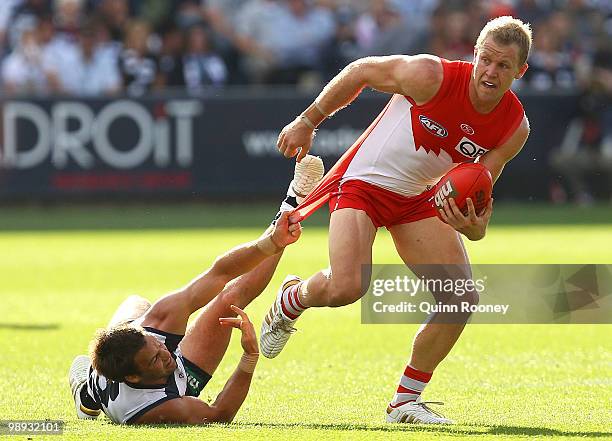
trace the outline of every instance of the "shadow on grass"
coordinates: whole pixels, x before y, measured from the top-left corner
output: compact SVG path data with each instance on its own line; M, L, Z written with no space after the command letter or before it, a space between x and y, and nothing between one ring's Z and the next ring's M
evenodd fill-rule
M29 323L6 323L0 322L0 330L4 329L15 330L37 331L41 331L56 330L60 328L59 324L55 323L27 324Z
M531 427L504 425L485 426L481 425L426 425L404 424L385 424L377 425L357 424L293 423L258 423L241 422L228 424L213 424L217 426L223 426L229 430L251 428L283 429L292 430L298 429L349 432L367 432L398 433L402 432L423 433L435 433L453 436L464 436L468 435L477 436L485 435L543 437L551 438L556 437L574 437L607 438L612 437L612 432L563 430L541 427ZM194 428L194 426L182 424L174 425L138 425L129 427L136 429L158 428L162 427L171 428ZM208 426L199 426L204 430Z
M584 431L566 431L542 427L530 427L503 425L490 426L472 425L405 425L397 424L377 425L355 424L327 424L305 423L290 424L278 423L237 423L236 426L243 427L259 427L277 429L294 429L298 428L305 429L335 431L396 432L423 432L442 433L450 435L495 435L537 436L554 437L558 436L567 437L571 436L582 437L612 437L612 432Z

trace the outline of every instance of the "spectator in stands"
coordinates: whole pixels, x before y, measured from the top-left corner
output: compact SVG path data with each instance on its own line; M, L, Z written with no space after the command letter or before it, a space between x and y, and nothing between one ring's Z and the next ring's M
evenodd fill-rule
M589 82L581 98L577 117L573 119L567 129L561 147L551 152L550 160L551 166L568 180L570 197L577 203L583 205L592 203L594 199L592 177L601 174L607 175L607 196L612 200L612 36L609 32L603 34L598 43L598 49L595 54ZM552 182L551 195L554 202L564 202L567 197L565 190L558 182Z
M539 0L518 0L516 6L515 12L517 17L528 23L530 23L533 29L537 29L540 23L546 20L546 19L550 13L550 3L546 3Z
M125 90L129 95L136 96L141 96L153 88L157 75L157 64L154 56L149 52L148 45L148 41L150 34L150 27L145 21L135 21L129 23L126 29L124 46L119 58L119 69L123 79L123 85Z
M235 42L236 46L242 53L242 68L253 82L261 83L269 72L277 62L274 48L278 40L284 38L278 27L269 25L273 23L279 23L283 18L283 10L277 0L249 0L240 10L236 17L236 29Z
M64 88L62 83L63 77L55 66L66 66L63 68L69 72L70 65L74 60L73 56L76 45L71 41L57 36L53 20L51 16L42 16L37 19L36 33L38 45L40 49L41 65L46 77L48 88L48 92L54 94L60 94L68 92Z
M430 52L441 57L452 60L456 59L469 61L473 58L475 38L471 37L471 28L477 28L481 25L474 27L467 13L460 10L438 11L437 19L441 24L441 28L435 30L430 39Z
M45 67L49 71L53 72L60 82L59 93L89 97L113 95L121 91L121 81L116 60L110 60L101 48L96 38L96 26L85 24L77 38L77 42L73 44L64 43L61 52L61 56L52 56L46 57Z
M237 35L235 29L235 22L236 12L247 0L214 1L206 0L202 0L202 15L203 21L209 30L211 41L216 51L222 58L227 68L227 84L245 84L249 82L248 77L244 72L241 57L241 52L236 45Z
M360 56L402 54L416 54L422 44L423 30L421 25L409 25L398 6L400 2L396 0L374 0L371 4L368 12L360 16L356 24L356 38L361 49Z
M321 52L325 44L332 38L335 28L333 16L328 9L310 5L309 0L252 0L243 7L238 17L237 26L238 34L237 45L247 56L247 69L258 80L272 84L296 84L303 74L318 69L320 65Z
M110 35L112 41L119 43L125 40L125 33L130 20L129 7L128 0L99 0L96 10L99 19L103 21Z
M137 0L136 15L139 19L150 23L153 28L158 29L167 23L174 12L174 7L176 3L174 0Z
M4 88L4 92L11 95L18 94L46 94L49 90L49 85L43 67L41 49L38 42L35 28L31 28L22 30L20 41L10 55L5 58L2 65L2 81Z
M395 6L401 14L405 23L410 25L413 29L417 28L419 32L425 31L430 20L433 12L440 2L440 0L412 0L408 1L396 1Z
M62 36L62 37L76 42L80 30L84 19L84 0L54 0L54 21L56 32Z
M183 58L183 71L187 90L192 93L197 93L207 86L220 86L226 83L227 77L227 69L224 62L220 56L214 52L210 35L208 30L201 25L191 26L187 34L186 52Z
M15 48L21 40L21 34L23 30L32 29L36 26L39 17L43 16L47 16L51 14L50 2L47 0L20 0L14 3L11 14L8 19L6 35L9 50ZM5 0L0 0L1 3Z
M612 203L612 25L612 17L610 17L608 27L599 41L598 48L594 56L593 69L593 86L594 92L600 97L602 110L600 118L602 129L602 138L600 146L600 155L601 163L608 175L609 181L610 200Z
M183 34L180 29L172 25L169 25L161 31L161 49L157 57L157 76L155 88L159 90L166 88L176 88L185 86L185 81L183 71L183 62L182 58L184 42Z
M335 14L335 20L337 25L335 35L323 51L322 56L324 80L328 81L332 78L349 63L359 58L361 52L357 40L355 32L355 25L357 14L352 8L345 6L338 9Z
M3 55L5 51L7 43L7 36L9 27L14 10L19 4L22 0L5 0L0 2L0 60Z
M40 21L47 27L47 17L52 11L56 32L50 33L48 27L42 31L54 37L48 42L39 41L44 66L47 52L59 54L56 63L64 56L55 41L60 37L73 43L73 51L82 44L78 36L83 20L95 23L96 54L92 60L105 56L108 63L116 63L121 53L121 69L130 93L140 94L152 87L183 86L183 52L179 53L177 35L203 23L207 30L205 38L225 65L224 84L264 83L275 84L296 84L321 75L328 77L354 58L369 55L430 52L443 57L471 59L473 32L492 15L512 13L531 22L537 35L530 67L521 84L525 89L548 90L555 87L570 90L591 77L589 67L606 13L612 12L612 7L602 0L413 0L81 0L0 0L0 59L18 43L23 29L30 29ZM142 54L135 56L138 50L122 47L128 40L126 33L134 19L149 24L147 47ZM46 92L62 91L54 86L53 74L47 69ZM14 66L21 55L15 55L7 66ZM177 27L179 31L165 32L169 25ZM154 57L155 68L150 62Z
M203 0L204 7L208 8L208 13L216 16L223 17L223 20L233 25L235 24L237 12L250 0Z
M547 22L542 24L535 29L534 42L534 47L530 57L529 68L522 80L522 82L534 90L543 91L558 89L573 90L576 86L576 80L572 58L570 53L562 50L562 45L561 36L555 33L553 28Z
M87 26L92 29L95 41L97 52L101 52L107 58L107 62L116 66L119 62L119 57L123 47L123 42L116 42L112 40L110 32L105 23L98 15L92 15L90 19L88 19L86 27Z
M204 19L204 14L205 10L199 0L180 0L177 2L177 8L175 17L175 21L178 26L183 29L186 30L192 26L200 24Z

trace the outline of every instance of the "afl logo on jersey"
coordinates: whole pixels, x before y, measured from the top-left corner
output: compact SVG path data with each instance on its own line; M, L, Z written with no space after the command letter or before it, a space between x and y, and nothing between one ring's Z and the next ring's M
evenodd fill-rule
M419 115L419 120L422 126L434 135L442 138L447 137L448 133L446 129L438 123L427 117L423 115Z
M467 124L464 123L460 125L461 130L465 133L469 135L473 135L475 132L473 128Z

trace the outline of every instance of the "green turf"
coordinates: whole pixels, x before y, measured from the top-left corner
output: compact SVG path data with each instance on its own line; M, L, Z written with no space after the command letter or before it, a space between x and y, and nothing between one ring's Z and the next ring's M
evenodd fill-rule
M182 203L173 205L141 202L107 205L76 204L72 205L21 205L0 207L0 231L38 230L111 229L157 229L202 228L216 227L221 225L225 228L240 228L249 227L258 228L268 222L278 203L273 201L265 203L259 202L242 204ZM586 225L605 224L612 225L612 205L605 204L583 207L564 205L495 203L492 223L498 225L560 225L575 224ZM307 221L307 225L322 226L327 225L328 211L323 209L318 211Z
M42 230L43 219L22 218L36 230L0 232L0 288L3 314L0 320L0 419L45 418L67 420L65 439L183 439L264 439L268 441L291 439L490 439L543 438L562 439L590 437L612 438L612 349L610 325L470 325L447 360L438 368L424 398L445 401L445 413L459 423L453 427L394 426L382 423L384 410L408 355L415 325L360 325L358 304L346 308L309 310L299 322L300 330L277 359L260 361L251 392L233 424L227 426L130 428L113 425L102 418L94 422L76 420L65 375L73 356L84 351L95 328L104 325L118 303L128 294L139 293L154 299L189 280L229 246L254 238L261 231L255 228L197 229L177 206L163 209L172 221L147 230L117 228L136 225L155 226L147 213L130 212L130 225L116 221L114 230L88 230L100 220L99 212L83 213L77 207L55 210L52 217L59 227L67 216L80 218L81 231ZM546 226L546 216L540 213L537 225L493 225L484 241L468 244L472 261L480 263L612 263L612 225L603 223ZM271 285L247 310L258 323L272 301L276 286L288 271L306 276L327 264L326 229L313 226L307 228L300 244L288 250ZM206 401L214 397L236 364L240 353L238 340L231 341L229 353L202 396ZM374 247L376 262L399 263L387 233L381 232ZM108 208L108 219L122 219L122 212ZM550 223L560 224L556 216L549 217ZM239 211L229 211L227 217L236 216Z

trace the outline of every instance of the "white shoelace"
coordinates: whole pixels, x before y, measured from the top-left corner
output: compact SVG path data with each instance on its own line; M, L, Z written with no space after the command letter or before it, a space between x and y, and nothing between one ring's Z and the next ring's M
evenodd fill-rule
M297 329L294 327L281 316L280 315L275 317L270 325L270 329L272 333L279 329L291 334L297 332Z
M439 418L443 418L446 419L446 417L440 413L430 408L427 404L444 405L444 403L442 402L437 402L429 401L427 402L416 402L415 404L419 406L424 410L429 413Z

